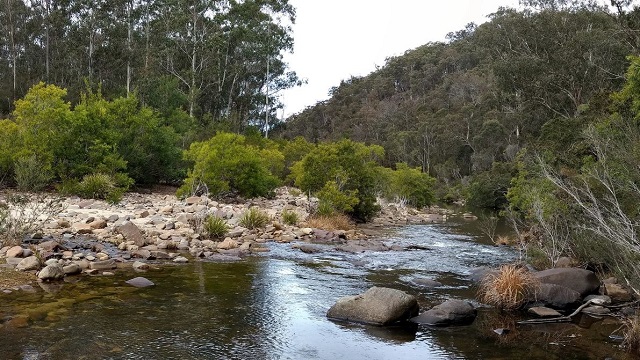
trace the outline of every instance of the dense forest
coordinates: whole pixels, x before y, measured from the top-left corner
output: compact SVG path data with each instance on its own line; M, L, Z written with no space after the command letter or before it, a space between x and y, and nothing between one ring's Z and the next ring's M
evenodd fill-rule
M273 95L277 90L295 85L299 81L294 72L289 72L282 58L283 52L292 50L293 42L290 26L295 20L295 9L285 0L263 0L241 1L230 0L196 1L170 0L39 0L35 1L3 0L0 7L0 115L11 113L15 100L24 96L30 87L42 81L67 89L70 102L76 103L87 86L100 87L103 94L109 98L136 93L142 103L158 110L168 117L180 117L174 111L181 110L205 126L215 122L224 122L234 131L241 131L249 124L255 124L266 119L265 112L275 112L279 105Z

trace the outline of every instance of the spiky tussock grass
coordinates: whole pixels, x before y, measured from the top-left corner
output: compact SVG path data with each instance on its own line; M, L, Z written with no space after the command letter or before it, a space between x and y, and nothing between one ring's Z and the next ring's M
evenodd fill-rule
M248 210L244 212L239 221L240 225L248 229L255 229L265 227L270 221L269 216L264 212L258 208L253 207Z
M640 317L634 316L623 320L623 335L624 339L622 344L625 349L631 353L636 355L640 355Z
M294 226L298 224L299 220L299 216L296 212L291 210L285 209L281 214L283 222L287 225L292 225Z
M513 265L503 265L496 273L488 274L481 283L479 293L481 301L505 310L511 310L516 309L522 306L532 294L535 294L539 282L527 269Z
M203 225L203 229L206 236L210 238L221 238L225 236L228 232L229 228L225 220L216 216L210 215L206 217Z
M355 228L354 222L347 216L343 214L335 214L331 215L317 215L312 217L307 220L307 226L313 228L321 229L330 231L339 230L351 230Z

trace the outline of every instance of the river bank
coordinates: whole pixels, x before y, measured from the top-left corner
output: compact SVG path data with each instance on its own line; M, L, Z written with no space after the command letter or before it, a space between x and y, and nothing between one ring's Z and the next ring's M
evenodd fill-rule
M16 291L26 279L46 281L82 273L92 275L109 275L118 269L130 267L142 270L168 262L213 261L236 261L246 256L268 251L265 242L290 243L302 252L318 252L313 244L331 244L339 251L356 253L368 250L404 250L400 248L389 248L375 239L386 229L400 225L429 223L445 221L449 211L435 207L421 211L397 204L383 203L379 216L366 226L341 229L311 227L307 221L317 201L287 187L278 189L273 199L255 199L225 203L212 200L204 196L179 199L168 193L128 193L119 204L109 204L104 201L72 197L59 199L62 211L42 220L41 229L28 235L22 243L0 248L0 260L4 269L14 268L23 272L20 276L0 276L0 291ZM202 230L202 223L209 214L224 219L229 229L226 235L219 239L206 238ZM271 219L265 227L251 229L241 226L241 218L249 208L258 208ZM42 274L41 268L53 264L61 265L63 274ZM295 225L286 225L282 218L285 211L295 213L300 222Z

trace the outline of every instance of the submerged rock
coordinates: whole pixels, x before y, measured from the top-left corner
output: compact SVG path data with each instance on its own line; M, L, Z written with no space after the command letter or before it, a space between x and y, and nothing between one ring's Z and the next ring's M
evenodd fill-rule
M435 326L466 325L470 324L475 320L477 313L476 309L469 302L455 299L451 299L411 319L411 321L420 324Z
M377 287L372 287L364 293L356 296L347 296L339 299L327 312L327 318L382 326L409 319L417 314L419 310L418 304L415 297L399 290L389 288Z
M555 310L550 308L544 307L533 307L528 309L528 313L529 313L538 317L558 317L562 316L562 314Z
M143 277L137 277L126 281L126 283L130 285L135 287L142 288L151 286L155 285L154 283L147 279Z

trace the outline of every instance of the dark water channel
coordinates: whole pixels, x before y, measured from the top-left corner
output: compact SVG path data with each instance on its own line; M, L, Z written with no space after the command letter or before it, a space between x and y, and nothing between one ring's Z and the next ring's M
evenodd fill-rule
M476 234L472 224L454 220L443 224L405 227L390 235L386 242L390 244L425 246L428 250L421 250L348 254L336 252L329 247L322 253L306 254L282 244L270 244L271 253L234 263L210 263L196 262L183 265L168 265L142 275L156 283L154 287L139 289L127 286L124 281L139 274L118 272L115 276L81 277L74 283L66 283L56 292L15 293L0 296L0 359L364 359L624 359L625 355L609 336L620 325L608 319L597 321L587 328L584 324L559 324L524 327L515 325L516 318L496 312L474 301L475 289L467 278L470 268L484 265L495 266L518 257L513 249L491 246ZM429 328L406 325L393 328L384 328L337 323L326 320L325 313L338 297L362 292L374 285L401 289L417 296L423 310L448 298L471 299L480 309L474 325L452 328ZM425 289L410 282L416 277L437 280L445 285L435 289ZM500 337L492 331L498 327L512 330L506 335Z

